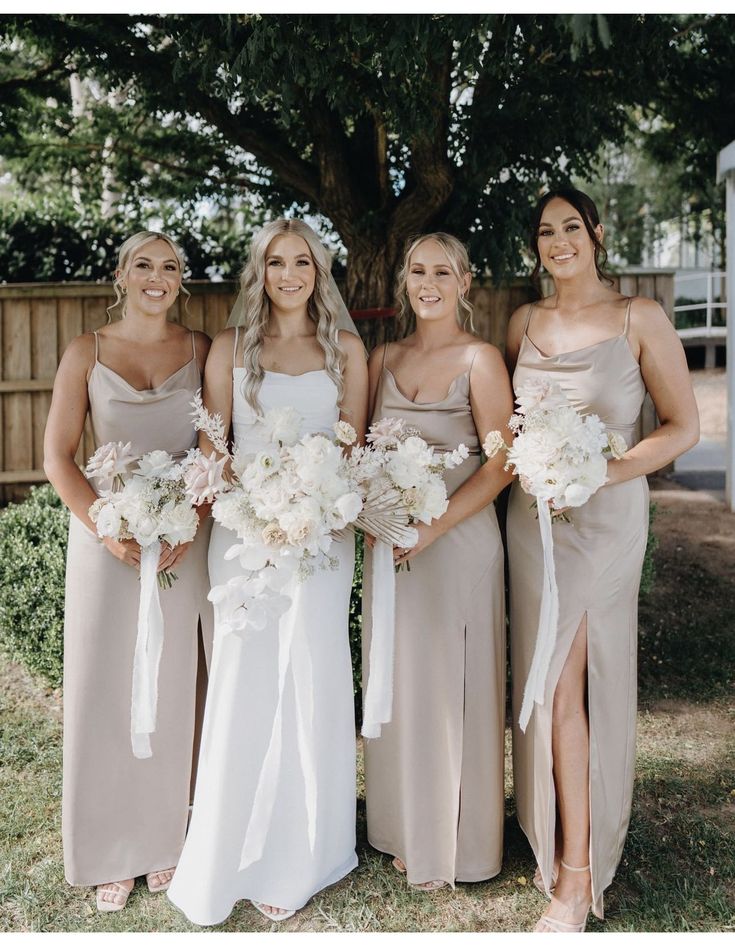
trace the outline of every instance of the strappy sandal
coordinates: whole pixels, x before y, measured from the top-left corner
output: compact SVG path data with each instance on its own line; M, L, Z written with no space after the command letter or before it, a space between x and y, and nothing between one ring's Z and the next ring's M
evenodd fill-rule
M572 933L581 933L585 931L586 926L591 908L591 902L587 907L583 920L579 923L570 923L545 915L540 918L533 932ZM561 866L570 872L582 873L590 870L590 864L583 867L573 867L568 865L562 859Z
M287 910L277 914L269 913L266 909L267 904L261 903L254 900L251 900L252 905L267 919L274 922L278 922L286 920L294 916L296 911L297 910ZM279 907L269 906L272 908L281 908Z
M99 912L114 912L122 910L127 903L128 898L134 884L129 889L118 882L108 882L110 883L101 884L96 887L96 907ZM105 895L113 897L111 900L103 899Z
M149 892L154 894L168 890L174 875L175 867L165 869L151 872L146 875L146 882ZM159 884L152 885L151 880L159 877L167 877L164 881Z
M420 891L429 892L438 890L449 884L445 881L441 880L432 880L424 883L407 883L411 888ZM392 861L393 866L400 874L405 875L407 871L405 866L400 859L396 857Z

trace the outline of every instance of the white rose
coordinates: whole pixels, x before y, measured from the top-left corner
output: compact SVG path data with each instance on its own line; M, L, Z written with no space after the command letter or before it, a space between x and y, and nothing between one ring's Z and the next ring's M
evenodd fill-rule
M362 509L362 500L358 494L354 492L344 494L335 502L335 508L337 512L342 520L343 526L354 521L357 517Z
M173 460L169 453L163 450L155 450L145 454L140 460L135 474L147 478L165 478L173 463Z
M98 509L94 520L96 524L98 537L109 537L117 539L122 530L122 519L119 512L113 503L107 502ZM96 500L100 502L103 500Z
M111 479L118 475L123 476L134 461L131 449L131 442L124 444L120 441L102 444L89 459L85 472L88 477L104 479Z
M198 517L193 507L187 502L175 504L171 502L166 504L161 511L161 518L160 531L161 535L171 546L192 541L196 534L198 523Z
M302 423L302 417L295 408L288 406L280 408L275 408L266 412L259 420L265 427L265 434L271 442L289 446L297 442L300 434Z

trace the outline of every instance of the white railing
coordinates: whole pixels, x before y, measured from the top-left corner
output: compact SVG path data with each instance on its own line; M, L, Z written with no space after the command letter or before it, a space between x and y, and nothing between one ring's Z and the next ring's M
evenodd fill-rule
M683 339L726 339L727 330L726 325L713 325L713 316L716 311L726 312L727 304L723 298L724 294L724 282L726 273L721 271L714 271L687 274L678 276L676 280L677 287L682 282L697 280L706 280L706 292L704 301L682 305L674 305L674 321L676 325L676 315L681 312L694 311L705 312L705 324L677 329L679 336ZM722 280L720 291L715 291L715 279Z

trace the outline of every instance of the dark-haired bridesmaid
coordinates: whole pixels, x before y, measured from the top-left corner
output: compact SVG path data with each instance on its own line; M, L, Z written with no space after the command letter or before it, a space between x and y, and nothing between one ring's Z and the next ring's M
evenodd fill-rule
M572 404L583 414L597 413L608 428L623 435L629 448L622 458L608 460L608 482L583 506L569 511L570 522L553 526L555 570L559 594L558 631L541 703L535 705L525 734L516 724L537 639L543 572L539 525L527 495L515 483L509 504L508 537L510 566L514 736L514 778L519 820L539 863L535 883L552 899L535 929L542 932L583 932L590 908L598 918L603 918L603 892L612 880L621 856L630 817L635 758L637 599L648 528L648 474L668 464L698 441L698 416L682 345L662 307L652 299L622 296L604 276L603 228L591 198L572 188L548 193L538 203L532 221L531 246L536 258L535 277L543 265L553 281L553 293L514 312L508 328L507 355L515 390L530 379L548 379L559 384ZM653 399L661 426L639 442L635 441L636 422L647 390Z

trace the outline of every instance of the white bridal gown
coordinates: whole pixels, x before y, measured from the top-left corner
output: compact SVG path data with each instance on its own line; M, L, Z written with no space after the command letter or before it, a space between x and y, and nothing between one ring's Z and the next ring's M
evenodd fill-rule
M278 623L261 631L225 632L217 619L193 813L186 841L168 894L172 902L199 926L224 922L239 899L254 900L287 909L299 909L318 891L340 879L357 866L355 827L355 735L352 678L348 634L348 612L354 562L354 541L350 534L329 549L339 562L338 569L318 571L301 583L294 579L285 589L294 602ZM293 376L266 372L258 398L263 410L291 405L303 416L303 433L331 432L338 415L336 388L324 370ZM235 443L250 453L265 445L256 419L241 390L246 369L233 367L233 427ZM209 570L213 588L239 573L238 561L224 561L224 552L236 541L234 533L214 523L209 553Z

